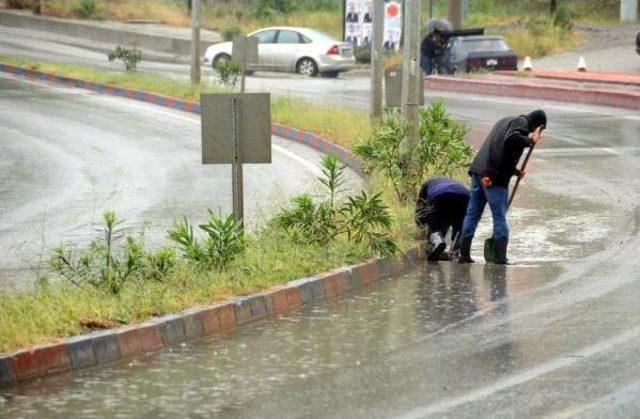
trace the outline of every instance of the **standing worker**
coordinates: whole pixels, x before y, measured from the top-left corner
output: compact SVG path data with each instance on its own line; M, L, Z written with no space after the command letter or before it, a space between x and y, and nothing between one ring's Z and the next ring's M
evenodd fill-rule
M428 260L435 260L448 259L448 257L442 257L446 246L445 237L448 230L452 228L451 237L457 244L456 236L460 233L469 200L469 191L465 186L456 180L438 177L431 179L423 184L420 191L416 207L415 220L419 230L419 239L428 238L430 246L428 253Z
M525 175L515 168L525 148L533 146L540 138L541 131L546 125L547 121L545 112L541 110L536 110L527 115L503 118L495 124L472 163L469 172L471 179L471 188L470 199L462 229L462 238L459 263L473 263L470 254L471 246L474 234L487 202L489 203L493 219L493 237L495 245L496 258L495 263L500 264L508 264L507 251L509 232L506 217L509 196L508 187L511 177L515 174L519 177ZM528 136L533 133L532 137Z

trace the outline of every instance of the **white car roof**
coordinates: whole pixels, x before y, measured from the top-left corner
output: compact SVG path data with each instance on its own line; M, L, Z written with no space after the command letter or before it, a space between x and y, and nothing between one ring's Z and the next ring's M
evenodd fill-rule
M259 29L250 33L249 36L250 36L258 32L269 30L288 30L297 31L304 34L308 34L311 32L321 32L314 29L302 27L282 26L275 26L273 27L268 27Z

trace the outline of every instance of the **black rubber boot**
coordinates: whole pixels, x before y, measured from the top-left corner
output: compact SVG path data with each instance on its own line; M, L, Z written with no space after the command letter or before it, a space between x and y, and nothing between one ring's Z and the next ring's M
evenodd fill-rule
M498 239L494 239L494 243L496 255L495 264L504 265L509 265L510 263L508 261L507 256L508 238L500 238Z
M440 232L433 232L429 237L429 241L431 245L431 248L428 254L428 261L435 261L440 260L440 257L446 246L446 243L443 236Z
M463 238L461 242L460 249L460 255L458 259L458 263L474 263L474 260L472 259L470 254L471 246L473 240L473 236L469 236Z

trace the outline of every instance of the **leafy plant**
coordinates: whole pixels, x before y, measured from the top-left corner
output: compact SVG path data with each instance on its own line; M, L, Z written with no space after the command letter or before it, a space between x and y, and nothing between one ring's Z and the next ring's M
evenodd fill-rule
M399 202L413 202L420 186L427 176L437 175L450 176L458 172L468 164L472 151L465 138L468 132L467 125L449 116L442 101L433 101L429 107L420 109L420 118L418 130L419 137L417 142L409 142L407 126L397 110L387 110L381 121L373 126L371 137L358 139L354 147L354 154L363 160L365 170L380 174L391 183Z
M109 61L113 61L117 59L121 60L125 66L126 71L136 71L138 63L142 60L142 53L134 47L130 49L122 46L117 46L115 50L108 52L108 57Z
M307 194L302 194L291 199L291 207L283 210L273 218L277 226L290 232L297 241L306 241L323 244L328 243L337 233L337 227L335 217L335 212L332 208L329 202L314 203L313 198Z
M49 268L74 285L81 287L88 285L106 290L114 294L119 294L128 280L139 278L151 278L160 281L175 264L175 259L170 256L171 249L160 249L154 253L145 251L143 243L129 236L124 238L124 244L120 246L123 230L118 227L122 224L117 218L114 211L106 211L103 215L105 224L102 230L102 237L92 241L85 250L67 249L63 244L53 249L51 258L48 263Z
M364 191L354 196L348 196L340 202L339 196L344 190L344 175L345 167L341 165L335 156L327 155L321 161L323 175L318 179L326 189L326 199L316 204L310 195L305 194L292 198L290 207L283 210L273 218L273 222L277 227L288 232L298 241L326 244L340 236L344 236L348 241L360 244L377 254L383 256L393 255L399 249L389 233L393 220L388 207L382 201L380 192L369 195Z
M240 75L240 65L234 61L228 60L220 60L217 64L217 68L216 68L218 72L219 82L227 91L232 91L236 89L239 81Z
M175 223L168 232L169 238L180 245L184 258L188 261L201 265L213 267L220 271L226 269L244 250L245 245L244 236L241 226L235 222L232 215L224 218L217 216L209 209L210 218L207 223L198 225L199 229L206 233L205 239L201 243L195 235L193 227L184 216L181 221Z
M231 25L223 27L221 31L221 35L224 41L227 42L232 41L234 35L239 35L242 33L240 27L236 26L238 25Z
M97 4L95 0L79 0L73 8L73 11L75 15L81 18L87 19L92 18L97 18L101 17Z
M354 55L357 62L363 64L370 64L371 62L371 46L356 46L354 49Z
M560 4L553 15L552 22L554 26L559 27L570 32L573 28L573 16L570 10L564 4Z

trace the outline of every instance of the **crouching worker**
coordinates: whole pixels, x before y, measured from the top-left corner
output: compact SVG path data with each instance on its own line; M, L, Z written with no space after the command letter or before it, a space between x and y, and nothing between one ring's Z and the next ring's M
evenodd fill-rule
M428 255L428 260L449 260L445 252L446 245L445 238L448 229L452 228L451 237L454 242L461 229L469 199L469 191L465 186L456 180L444 178L432 178L422 185L417 202L415 216L416 223L419 231L419 240L428 239L429 244Z

